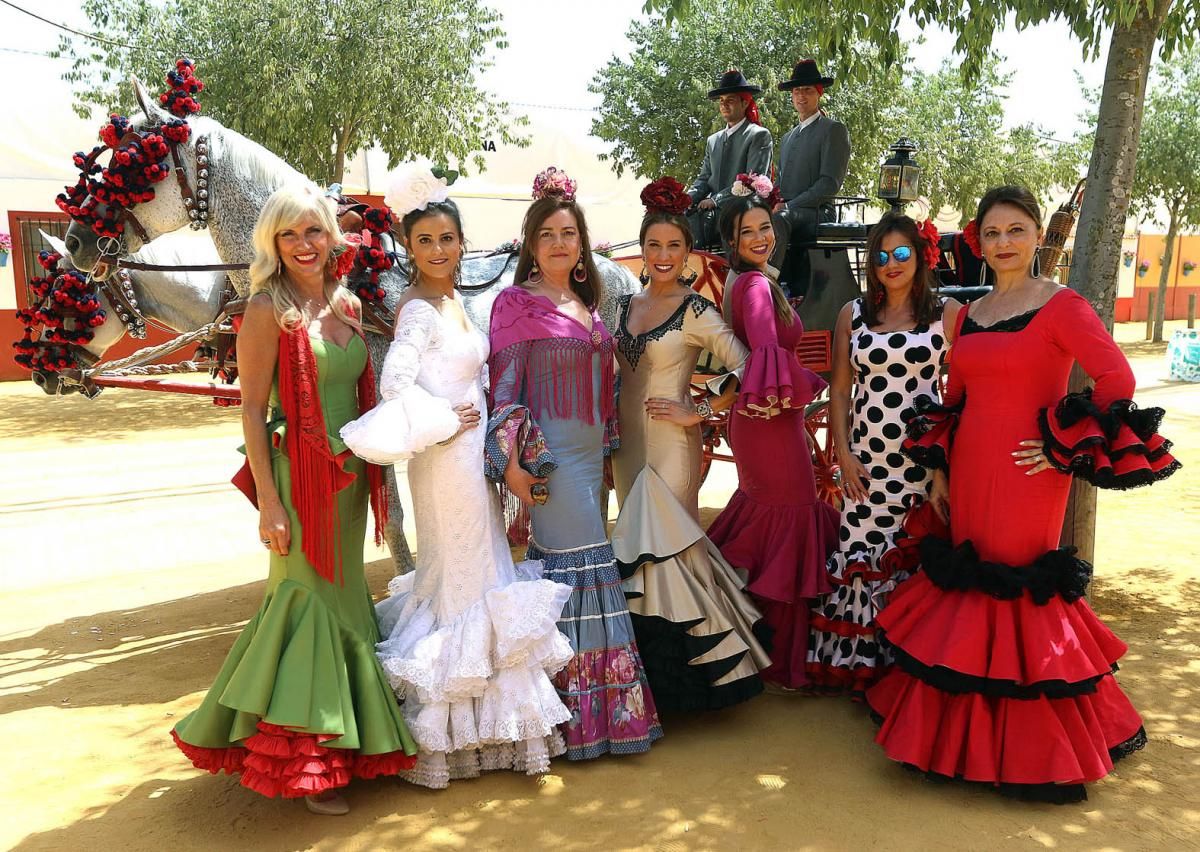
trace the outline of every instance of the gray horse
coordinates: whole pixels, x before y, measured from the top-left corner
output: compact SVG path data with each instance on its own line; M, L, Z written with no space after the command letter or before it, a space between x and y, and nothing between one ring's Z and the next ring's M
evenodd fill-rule
M198 328L214 319L219 309L225 278L224 272L129 270L129 279L139 312L148 320L175 331L184 332ZM220 263L220 259L209 241L201 239L183 239L169 234L161 240L140 249L131 259L142 263L165 266L179 266ZM93 329L94 337L89 343L80 345L82 360L89 363L99 362L108 350L128 334L129 328L118 316L118 311L101 291L97 295L106 314L105 322ZM78 388L74 386L61 384L57 373L34 370L31 379L48 394L56 395ZM63 240L42 231L43 239L57 252L70 260Z
M208 229L223 263L248 263L252 258L251 234L259 212L273 191L287 184L314 184L264 147L206 117L190 117L192 132L188 143L179 147L180 160L190 186L197 187L200 168L207 171ZM486 332L492 303L501 288L511 285L516 262L508 253L464 263L463 278L464 306L473 323ZM177 181L169 179L156 185L154 200L137 205L135 213L149 240L188 227L192 221ZM75 222L69 227L65 241L71 262L80 269L89 270L101 281L115 272L115 257L103 253L98 236ZM599 311L607 324L614 327L618 297L641 289L639 283L627 269L598 254L594 259L604 281L604 300ZM391 519L386 537L399 571L411 570L414 563L402 529L402 512L392 468L387 473ZM170 118L135 78L132 85L144 113L133 117L133 130L156 126ZM401 268L380 275L385 307L392 311L408 280ZM381 366L391 338L369 333L368 344L373 362ZM123 254L139 250L144 242L131 228L126 230L119 252ZM245 271L233 271L229 276L240 296L248 295L249 277ZM207 145L206 162L199 164L195 145L204 138Z

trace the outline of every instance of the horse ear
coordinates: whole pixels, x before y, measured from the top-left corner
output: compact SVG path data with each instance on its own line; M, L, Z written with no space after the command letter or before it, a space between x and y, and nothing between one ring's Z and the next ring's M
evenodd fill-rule
M69 256L65 242L61 239L39 228L39 233L44 241L50 245L52 249L64 258Z
M157 101L146 89L139 79L134 74L131 78L131 83L136 99L144 114L151 123L160 123L165 120L166 114Z

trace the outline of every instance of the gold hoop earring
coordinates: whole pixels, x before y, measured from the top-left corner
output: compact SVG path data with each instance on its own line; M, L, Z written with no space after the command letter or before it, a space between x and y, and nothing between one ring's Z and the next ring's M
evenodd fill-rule
M572 275L573 279L578 283L584 283L587 279L587 271L582 252L578 261L573 270Z

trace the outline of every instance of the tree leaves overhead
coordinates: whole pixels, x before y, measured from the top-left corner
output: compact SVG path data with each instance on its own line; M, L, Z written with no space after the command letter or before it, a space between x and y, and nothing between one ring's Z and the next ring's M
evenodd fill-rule
M803 17L782 21L775 0L692 0L687 15L668 28L659 19L631 25L628 35L634 49L628 56L612 57L590 86L604 98L592 132L613 145L610 157L618 174L627 168L647 179L669 173L688 183L699 170L706 136L721 126L721 119L706 94L718 73L735 66L766 90L758 99L763 121L778 142L797 120L788 95L775 90L799 58L812 57L837 80L822 102L827 111L848 126L854 155L842 194L873 196L880 163L897 137L908 136L919 143L917 158L923 167L922 191L936 211L950 205L970 218L983 191L997 183L1022 182L1043 198L1056 185L1074 185L1086 153L1079 144L1056 142L1035 125L1003 130L1003 90L1009 78L996 71L994 59L983 66L974 81L966 83L958 66L949 62L933 75L904 69L906 47L897 44L894 64L884 63L881 49L858 44L846 69L820 57L818 32L826 21Z
M723 124L707 93L721 73L737 66L751 82L765 89L757 98L763 122L777 142L797 121L788 94L776 90L777 83L788 78L795 61L812 56L837 80L822 102L827 111L851 128L853 153L844 190L850 194L874 186L881 150L885 150L894 124L893 116L901 91L899 66L885 67L877 50L859 45L859 60L844 68L825 61L816 47L823 20L780 14L771 0L698 0L690 5L688 17L667 28L661 19L632 23L627 34L634 47L629 56L614 56L595 76L589 90L604 95L599 117L593 121L592 133L613 146L609 156L618 175L629 169L641 177L654 178L668 173L687 183L698 173L703 156L704 139Z
M507 105L487 93L478 82L489 67L488 54L504 44L499 15L479 0L190 0L163 4L142 0L84 0L82 6L97 33L130 46L122 50L64 36L58 52L74 61L65 79L75 84L81 103L76 110L85 115L89 104L127 112L134 108L128 77L136 73L153 88L179 55L197 59L197 72L207 85L201 97L205 113L259 142L318 181L339 181L347 158L378 143L393 164L420 154L438 162L483 169L482 142L486 137L521 146L529 143L517 129L526 122L509 117Z
M1147 219L1167 226L1171 217L1175 218L1174 228L1200 227L1200 49L1178 55L1166 68L1147 99L1130 207Z

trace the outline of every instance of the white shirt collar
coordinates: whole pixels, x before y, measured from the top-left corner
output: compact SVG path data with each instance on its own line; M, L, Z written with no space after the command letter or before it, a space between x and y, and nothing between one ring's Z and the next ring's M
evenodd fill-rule
M736 124L731 127L727 127L725 131L727 138L732 135L736 132L746 123L747 119L745 117Z
M809 126L817 120L822 113L818 110L806 119L798 123L797 128L801 130Z

